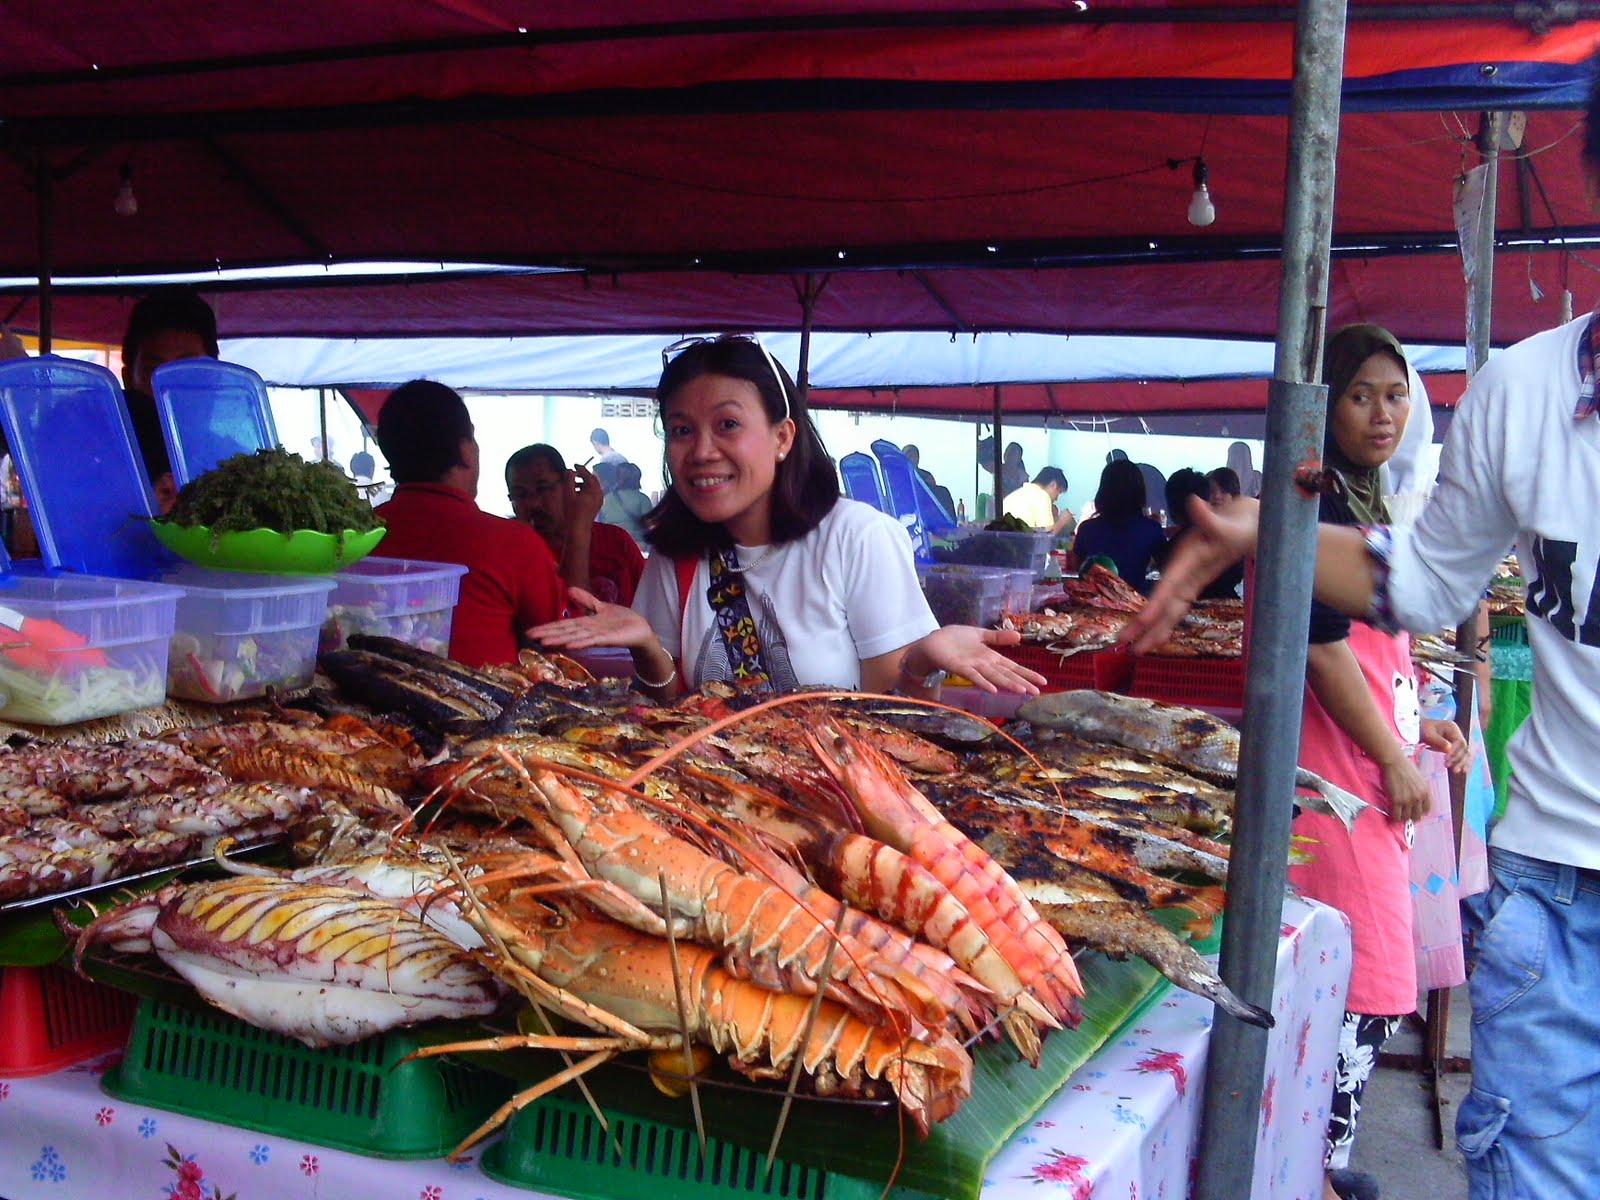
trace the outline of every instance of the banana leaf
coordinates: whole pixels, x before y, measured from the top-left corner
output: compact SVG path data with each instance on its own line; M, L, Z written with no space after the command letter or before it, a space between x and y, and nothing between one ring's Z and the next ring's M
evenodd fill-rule
M989 1043L976 1050L973 1093L958 1113L919 1142L910 1128L902 1129L897 1106L796 1098L778 1152L782 1159L883 1185L894 1178L897 1194L924 1193L956 1200L978 1200L987 1164L1092 1055L1166 992L1166 980L1141 960L1116 961L1096 952L1080 957L1078 964L1086 989L1082 1022L1076 1029L1053 1031L1045 1040L1041 1066L1032 1069L1008 1044ZM782 1106L781 1090L765 1094L710 1085L698 1089L708 1135L766 1153ZM616 1063L585 1076L602 1108L692 1130L694 1125L690 1099L672 1099L655 1090L640 1072ZM561 1070L561 1059L544 1052L512 1051L462 1056L530 1085ZM569 1085L555 1094L582 1103L580 1093Z

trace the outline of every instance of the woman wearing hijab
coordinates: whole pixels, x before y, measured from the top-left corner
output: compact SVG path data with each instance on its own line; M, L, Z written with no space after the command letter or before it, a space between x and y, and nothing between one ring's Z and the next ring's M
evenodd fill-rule
M1295 820L1295 834L1307 840L1312 862L1290 868L1290 879L1304 894L1346 912L1352 925L1353 959L1327 1135L1325 1197L1370 1200L1379 1193L1372 1178L1347 1170L1361 1097L1382 1046L1405 1014L1415 1011L1417 992L1409 879L1409 826L1430 809L1429 791L1414 761L1420 741L1451 754L1452 766L1465 757L1465 746L1452 723L1422 721L1408 635L1387 636L1315 602L1312 606L1300 764L1369 801L1349 832L1338 820L1305 811ZM1410 409L1406 358L1400 344L1375 324L1341 329L1328 343L1323 371L1330 398L1323 461L1343 476L1344 495L1323 496L1321 522L1368 526L1389 523L1380 471L1398 446Z

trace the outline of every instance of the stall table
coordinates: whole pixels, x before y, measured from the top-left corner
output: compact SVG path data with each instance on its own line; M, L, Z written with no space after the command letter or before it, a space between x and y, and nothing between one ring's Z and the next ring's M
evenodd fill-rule
M113 1100L98 1085L108 1060L33 1078L0 1080L0 1195L15 1200L104 1200L108 1197L170 1197L185 1200L521 1200L538 1194L494 1182L482 1173L475 1158L459 1165L442 1160L398 1162L369 1158ZM1038 1184L1056 1185L1069 1200L1180 1200L1188 1193L1212 1011L1209 1001L1168 988L1153 1005L1088 1061L991 1162L983 1189L984 1200L1038 1200ZM1276 986L1253 1200L1317 1200L1321 1187L1320 1151L1349 964L1349 930L1341 913L1288 897L1277 958Z

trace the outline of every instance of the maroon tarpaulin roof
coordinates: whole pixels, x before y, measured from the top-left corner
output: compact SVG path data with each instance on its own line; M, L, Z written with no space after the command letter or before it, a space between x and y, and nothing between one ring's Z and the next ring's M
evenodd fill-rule
M349 0L341 5L27 0L0 27L0 197L0 274L29 275L41 266L33 212L47 174L55 275L259 263L401 259L575 266L581 277L217 295L225 332L404 333L630 330L799 325L794 280L769 273L915 265L926 271L836 274L818 304L819 327L1151 331L1271 336L1275 317L1293 28L1281 6L1137 3L876 3L513 3L508 0ZM1454 244L1451 197L1456 176L1479 159L1471 139L1482 107L1532 107L1523 157L1503 171L1500 232L1539 239L1593 232L1575 164L1582 61L1600 42L1600 22L1536 27L1509 19L1503 5L1448 5L1453 21L1424 20L1428 5L1352 4L1334 241L1345 251L1333 282L1335 306L1419 341L1460 337L1461 292L1451 257L1373 255ZM55 317L62 336L117 336L119 305L60 294ZM1553 319L1513 287L1501 299L1495 339L1516 337ZM1205 156L1218 220L1200 230L1185 221L1194 159ZM124 164L132 169L139 213L119 217L111 205ZM1558 260L1535 267L1550 298L1570 271ZM38 314L19 293L0 313L27 328Z

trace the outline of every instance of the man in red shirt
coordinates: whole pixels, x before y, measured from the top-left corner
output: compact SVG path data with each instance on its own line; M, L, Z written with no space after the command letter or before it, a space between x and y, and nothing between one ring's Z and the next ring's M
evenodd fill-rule
M470 666L515 662L525 629L560 618L567 599L554 556L543 540L526 524L482 512L474 501L479 481L479 449L465 404L453 389L432 381L414 380L393 391L380 412L376 437L397 485L393 498L376 510L389 528L380 548L384 556L467 565L453 622L449 656Z
M646 560L631 536L622 527L596 522L605 495L598 478L581 466L568 471L557 449L547 444L534 444L516 451L507 462L505 473L508 495L517 518L527 522L543 537L560 562L563 577L569 586L586 589L602 601L631 606Z

